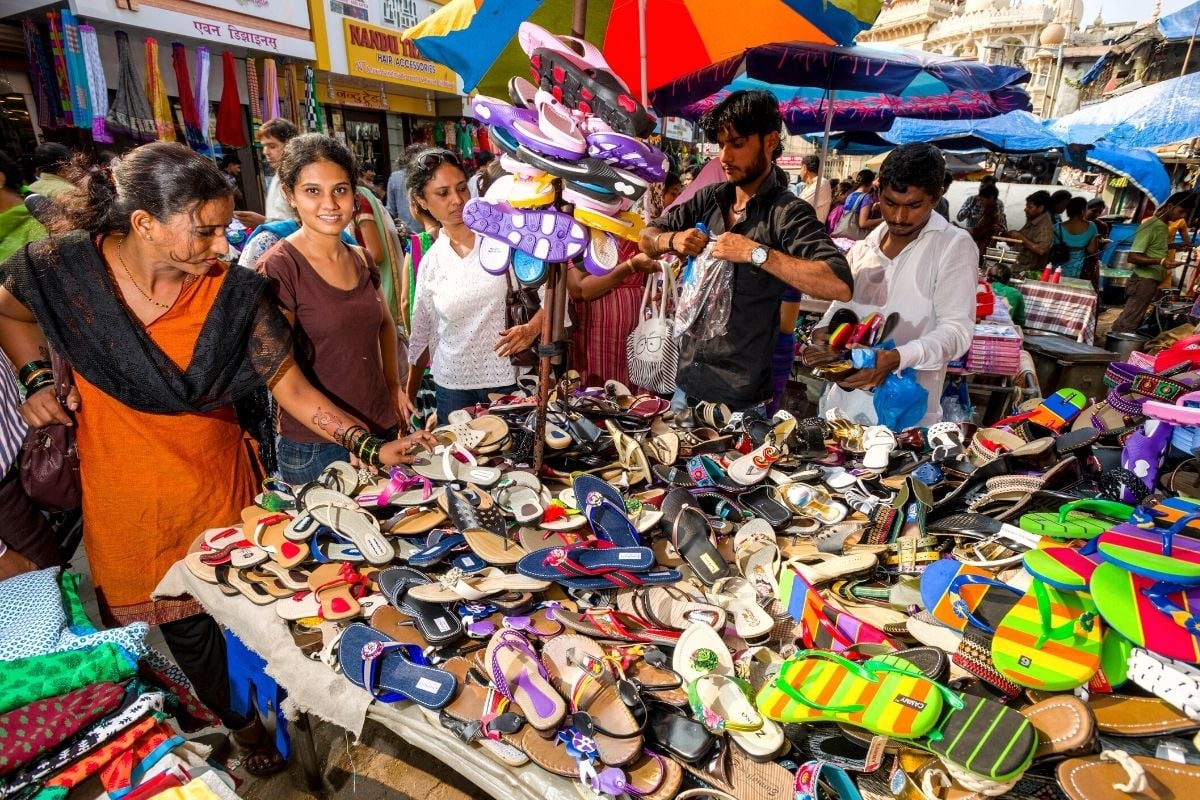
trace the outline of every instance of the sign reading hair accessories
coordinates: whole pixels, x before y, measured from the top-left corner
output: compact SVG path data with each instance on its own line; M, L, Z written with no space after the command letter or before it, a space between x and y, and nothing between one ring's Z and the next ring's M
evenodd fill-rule
M414 45L401 39L399 30L382 28L343 18L348 74L366 79L396 83L418 88L453 93L457 92L458 78L454 72L443 66L420 57Z

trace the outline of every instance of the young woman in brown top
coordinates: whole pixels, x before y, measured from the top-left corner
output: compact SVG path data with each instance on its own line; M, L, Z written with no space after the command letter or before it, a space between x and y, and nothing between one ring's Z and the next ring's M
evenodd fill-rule
M288 141L278 170L284 195L302 223L300 229L279 242L259 260L257 269L271 280L281 307L295 328L297 364L313 384L365 422L372 432L393 435L412 410L399 379L396 325L379 290L379 272L367 250L345 244L340 235L353 218L357 171L351 152L335 138L310 133ZM296 485L315 480L329 463L350 457L345 449L314 436L302 423L284 412L280 414L278 460L282 479Z

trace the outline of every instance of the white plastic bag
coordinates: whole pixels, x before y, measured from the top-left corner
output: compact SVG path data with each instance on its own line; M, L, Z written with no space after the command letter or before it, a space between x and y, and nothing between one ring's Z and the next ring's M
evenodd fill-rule
M727 261L711 256L716 240L712 240L685 270L675 320L674 333L677 338L689 333L696 339L707 340L723 334L726 329L732 306L733 265Z

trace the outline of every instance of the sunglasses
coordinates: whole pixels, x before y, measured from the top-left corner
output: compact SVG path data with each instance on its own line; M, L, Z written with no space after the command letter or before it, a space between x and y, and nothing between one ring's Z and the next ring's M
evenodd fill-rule
M461 167L461 162L458 156L451 151L443 149L430 149L417 154L414 160L422 169L432 171L442 164L447 162L457 166Z

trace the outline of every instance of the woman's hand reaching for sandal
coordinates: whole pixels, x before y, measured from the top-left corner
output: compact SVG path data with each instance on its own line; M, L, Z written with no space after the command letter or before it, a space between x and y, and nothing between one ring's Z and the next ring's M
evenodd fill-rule
M386 466L393 466L401 464L411 464L415 459L415 453L424 450L430 450L438 443L432 434L426 431L418 431L386 444L381 449L379 455L380 461Z

